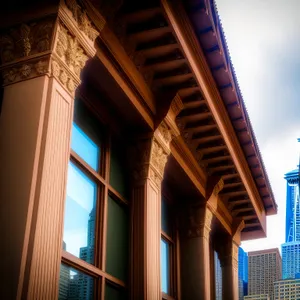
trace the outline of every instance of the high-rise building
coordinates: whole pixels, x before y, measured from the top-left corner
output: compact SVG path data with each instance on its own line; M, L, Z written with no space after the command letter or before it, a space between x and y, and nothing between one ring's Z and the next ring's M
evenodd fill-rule
M244 297L244 300L270 300L270 298L268 294L258 294L256 295L249 295Z
M222 269L221 265L217 252L214 252L215 259L214 257L215 265L215 299L218 300L222 300Z
M249 262L248 265L248 294L253 295L268 294L271 300L273 299L273 283L281 279L282 272L281 271L281 258L278 247L277 248L269 249L257 251L249 252L248 257Z
M285 178L287 182L286 207L286 236L285 241L286 243L300 241L300 212L299 189L299 168L289 172L285 174Z
M285 178L287 182L286 207L286 233L285 242L282 246L282 267L283 279L293 279L297 277L297 274L300 274L300 212L299 189L299 168L285 174Z
M238 256L239 257L238 262L238 272L239 290L239 300L243 300L244 298L244 296L248 294L248 255L240 246Z
M288 280L284 280L276 281L274 284L274 300L299 300L300 298L300 279L286 279Z

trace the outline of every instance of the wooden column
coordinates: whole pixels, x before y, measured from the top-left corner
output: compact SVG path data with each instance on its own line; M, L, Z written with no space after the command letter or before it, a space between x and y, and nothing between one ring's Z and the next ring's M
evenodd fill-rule
M238 250L240 243L240 237L241 231L244 227L244 221L235 221L233 228L233 237L225 237L220 248L219 255L221 263L222 271L222 296L224 300L239 300L238 283Z
M170 152L169 148L169 144L171 140L171 134L167 125L163 122L154 133L147 137L137 140L130 157L135 161L133 172L133 176L134 180L133 185L132 210L131 218L132 222L131 267L131 287L130 295L131 299L141 299L156 300L161 299L160 243L161 237L161 184L163 177L165 165Z
M81 21L88 17L77 6L75 11L62 2L57 9L57 15L27 22L7 30L1 38L1 68L4 85L4 94L0 125L0 191L1 207L0 226L4 229L1 238L0 257L1 255L1 271L5 275L0 284L0 299L57 299L62 243L62 230L67 174L70 146L70 137L73 115L73 102L75 89L80 84L80 73L86 62L95 52L93 46L97 33L93 28L81 27L74 15L74 11Z
M181 271L182 293L182 299L195 299L208 300L212 299L211 295L210 256L210 234L213 214L207 205L195 205L190 207L188 217L188 227L182 232L181 253Z

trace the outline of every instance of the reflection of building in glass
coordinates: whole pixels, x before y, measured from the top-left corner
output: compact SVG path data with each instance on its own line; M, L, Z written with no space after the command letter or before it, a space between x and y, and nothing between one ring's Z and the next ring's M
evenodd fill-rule
M59 295L59 300L64 300L68 299L68 293L69 287L70 275L68 267L66 265L62 264L61 267L60 272L60 276ZM66 244L63 240L63 249L66 250Z
M95 230L95 223L96 211L94 206L92 210L90 213L90 217L88 223L88 224L87 247L81 247L80 249L80 253L79 258L91 264L95 263L94 262L94 256L95 234L94 236ZM93 278L89 276L85 276L82 272L79 276L78 286L80 299L92 299L93 297Z
M299 300L300 298L300 279L292 279L288 280L281 280L274 283L274 300L283 300L287 299L292 300Z
M246 252L241 248L239 248L238 267L238 273L239 293L239 300L243 300L244 298L244 296L248 294L248 256Z
M283 279L291 279L295 278L300 272L300 212L299 189L299 171L300 170L296 169L286 174L284 178L287 180L287 187L286 210L286 243L282 244L282 265Z
M70 275L70 268L65 265L61 265L60 276L59 296L59 300L66 300L64 299L73 300L85 300L93 298L93 278L82 273L81 272L76 274L72 271ZM79 258L91 264L95 263L94 262L94 250L95 240L94 236L95 228L95 222L96 212L94 207L89 215L87 241L87 247L80 247L80 253ZM63 242L63 249L66 250L66 244L67 243Z
M218 300L222 300L222 270L219 258L217 252L214 253L215 269L215 291L216 295L215 299Z

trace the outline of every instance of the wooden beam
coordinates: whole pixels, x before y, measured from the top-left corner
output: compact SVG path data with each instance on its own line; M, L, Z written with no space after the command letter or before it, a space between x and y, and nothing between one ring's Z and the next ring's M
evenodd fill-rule
M207 101L211 111L228 148L228 150L232 157L238 172L250 198L263 230L266 231L266 220L265 213L262 201L246 159L238 139L235 132L227 111L210 70L207 64L206 59L188 17L185 12L184 8L181 3L168 0L162 0L161 2L165 12L180 44L184 54L189 61L192 70L193 70L196 79Z

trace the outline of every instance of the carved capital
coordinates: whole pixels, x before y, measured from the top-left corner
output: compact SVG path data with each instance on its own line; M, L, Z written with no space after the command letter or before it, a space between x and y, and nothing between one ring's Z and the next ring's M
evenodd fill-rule
M168 157L169 153L161 143L162 142L155 137L157 136L153 136L150 138L139 139L131 148L129 154L129 158L131 162L132 168L133 180L137 183L142 183L148 178L152 180L156 185L160 187L164 172L164 170ZM164 134L160 132L161 139L166 138L168 142L169 137L165 131Z
M188 238L193 238L202 237L208 240L211 229L211 226L213 218L213 214L210 209L209 209L205 206L192 206L189 208L188 217L188 223L187 234Z
M64 1L65 3L67 8L71 13L72 16L78 27L85 36L93 43L99 34L98 30L96 28L87 14L87 12L80 6L76 0L66 0Z
M228 238L222 241L222 244L218 252L222 268L223 267L233 267L234 271L238 269L238 251L239 245L235 243L232 239L233 238L228 237Z
M25 23L7 30L0 36L0 48L1 64L4 65L15 62L19 61L20 59L29 58L33 56L50 50L51 44L53 37L55 18L45 18L37 21L25 24Z

